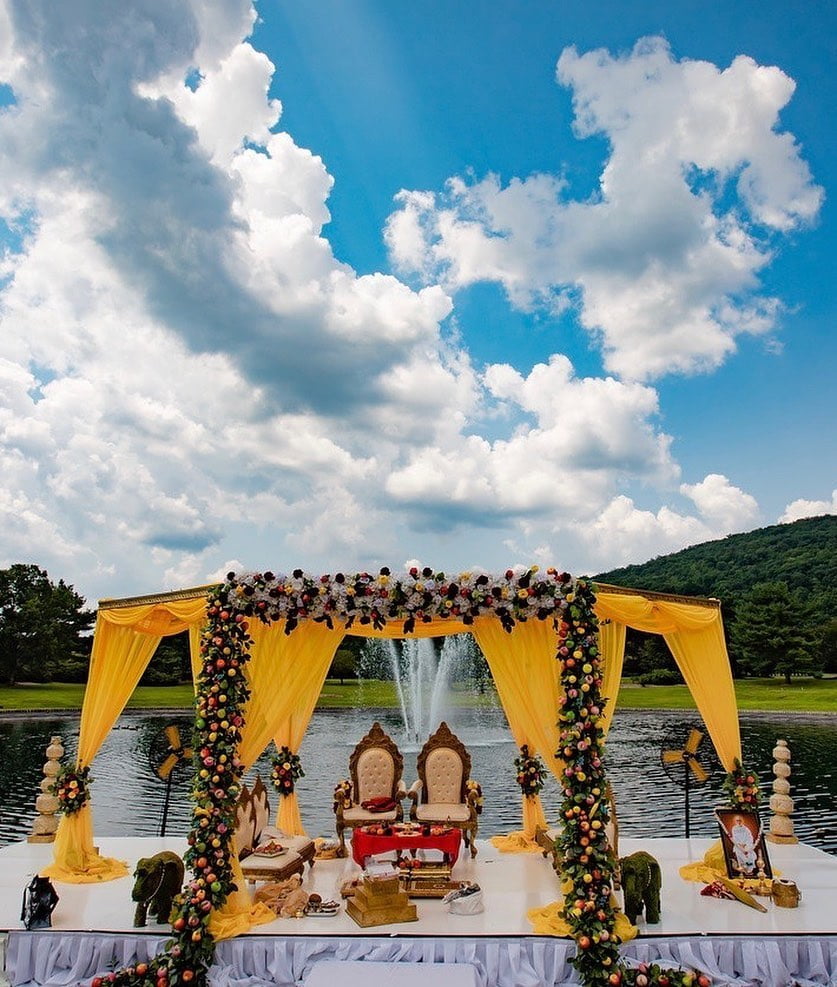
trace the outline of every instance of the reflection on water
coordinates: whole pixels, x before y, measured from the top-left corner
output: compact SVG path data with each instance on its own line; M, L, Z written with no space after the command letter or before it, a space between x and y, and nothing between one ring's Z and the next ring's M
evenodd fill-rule
M837 732L834 719L742 714L742 734L747 760L768 784L772 779L772 749L778 736L788 740L793 757L791 778L795 828L800 839L837 854ZM660 763L660 748L668 732L683 725L684 713L621 711L616 715L607 746L607 760L616 799L621 834L628 836L683 836L683 792L666 777ZM154 772L162 730L172 717L134 714L122 716L93 763L94 822L97 835L154 835L159 828L165 787ZM306 776L297 783L305 825L311 835L333 835L332 801L333 783L347 775L349 753L376 717L394 738L400 738L401 719L399 710L317 710L300 751ZM28 836L49 737L59 733L70 758L77 747L78 719L42 718L0 722L0 844ZM453 727L472 755L472 776L482 783L486 805L480 823L481 837L520 827L519 790L514 781L513 759L517 753L501 710L458 710ZM721 801L719 774L691 794L691 825L693 836L716 836L712 807ZM175 773L168 833L185 832L189 824L188 770ZM551 778L542 795L549 820L556 819L560 800L557 785ZM415 780L416 746L404 750L406 784ZM265 780L270 773L268 757L256 766ZM189 737L189 721L180 717L181 735Z

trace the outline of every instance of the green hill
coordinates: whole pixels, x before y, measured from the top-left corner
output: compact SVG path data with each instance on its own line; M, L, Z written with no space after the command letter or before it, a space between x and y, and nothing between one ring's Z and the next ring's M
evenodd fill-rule
M598 574L594 579L623 586L690 595L717 597L726 605L763 582L785 582L791 591L802 591L822 617L837 617L837 515L828 515L760 529L693 546L676 553L659 557L640 565L633 565Z
M758 667L786 672L785 665L802 671L802 666L837 671L837 516L829 515L760 529L701 544L637 565L633 565L597 574L596 580L622 586L679 594L714 597L721 599L725 624L730 635L733 661L741 657L741 668L753 674ZM758 655L779 649L792 656L784 662L775 656L771 662L759 661ZM800 632L792 639L786 635L790 627ZM761 625L762 637L759 643L756 625ZM784 632L786 641L778 642Z

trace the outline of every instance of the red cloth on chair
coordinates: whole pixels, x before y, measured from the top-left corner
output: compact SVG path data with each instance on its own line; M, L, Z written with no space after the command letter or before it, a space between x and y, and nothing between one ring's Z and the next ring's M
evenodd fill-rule
M377 813L389 812L397 808L398 803L392 798L384 796L380 796L367 800L362 803L362 808L370 812Z

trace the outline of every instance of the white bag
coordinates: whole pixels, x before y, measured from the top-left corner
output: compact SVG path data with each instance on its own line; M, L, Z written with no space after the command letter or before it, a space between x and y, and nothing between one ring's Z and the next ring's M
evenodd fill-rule
M451 892L443 898L443 902L448 903L448 909L451 914L468 915L478 914L484 911L483 891L477 886L466 886Z

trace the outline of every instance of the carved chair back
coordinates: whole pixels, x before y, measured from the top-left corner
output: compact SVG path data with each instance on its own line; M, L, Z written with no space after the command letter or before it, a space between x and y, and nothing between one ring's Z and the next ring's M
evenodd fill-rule
M354 802L359 805L370 799L380 797L395 798L398 785L403 773L403 757L397 746L376 721L367 735L362 738L350 756L349 767L353 790Z
M471 766L470 755L461 741L450 730L444 720L426 742L417 758L417 770L421 784L421 803L439 803L456 804L465 802L467 794L466 784L470 776Z

